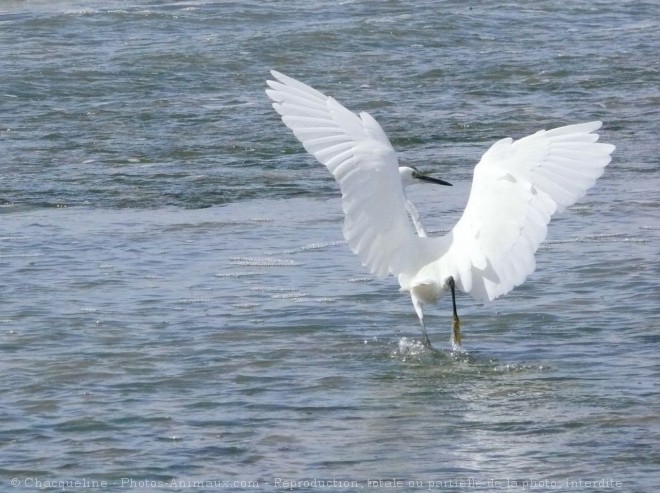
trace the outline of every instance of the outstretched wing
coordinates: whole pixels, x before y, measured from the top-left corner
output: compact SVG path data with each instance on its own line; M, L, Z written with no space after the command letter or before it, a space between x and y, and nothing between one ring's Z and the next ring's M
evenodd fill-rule
M268 81L267 95L274 101L273 106L307 151L328 168L339 184L342 194L342 204L345 215L344 236L352 250L372 273L380 277L410 271L413 262L417 262L420 256L416 254L423 241L414 234L406 212L406 201L399 173L396 155L386 135L378 123L367 113L354 114L333 99L296 80L272 70L275 81Z
M445 279L451 275L462 290L481 300L493 300L523 282L535 269L534 253L545 238L550 217L580 199L595 182L611 159L615 146L596 142L599 136L593 132L602 126L600 121L561 127L548 131L543 130L514 142L511 138L498 141L484 155L476 167L469 199L463 215L450 233L443 238L446 254L429 265L435 278Z

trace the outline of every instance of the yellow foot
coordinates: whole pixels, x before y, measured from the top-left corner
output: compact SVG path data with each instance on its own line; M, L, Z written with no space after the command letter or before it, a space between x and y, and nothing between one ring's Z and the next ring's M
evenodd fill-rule
M460 330L460 322L458 316L454 316L452 326L452 336L451 341L454 346L461 346L462 340Z

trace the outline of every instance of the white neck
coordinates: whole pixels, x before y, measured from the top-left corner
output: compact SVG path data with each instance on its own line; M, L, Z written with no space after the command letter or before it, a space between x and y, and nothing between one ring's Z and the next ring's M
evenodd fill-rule
M417 231L419 237L427 237L427 235L423 225L422 224L417 210L413 203L406 197L406 209Z

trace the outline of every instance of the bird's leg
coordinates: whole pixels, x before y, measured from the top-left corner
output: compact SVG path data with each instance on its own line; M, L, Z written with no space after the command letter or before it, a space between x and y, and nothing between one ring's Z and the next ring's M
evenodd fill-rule
M423 346L427 348L431 348L432 346L425 327L422 305L413 295L412 297L412 301L416 312L418 316L422 332L422 342Z
M423 319L420 319L422 331L422 342L423 346L430 349L432 346L426 330L424 324Z
M460 330L460 321L457 312L456 302L455 295L455 283L454 278L450 276L447 281L447 284L451 290L452 300L453 313L452 334L451 341L453 346L457 346L460 347L462 340Z

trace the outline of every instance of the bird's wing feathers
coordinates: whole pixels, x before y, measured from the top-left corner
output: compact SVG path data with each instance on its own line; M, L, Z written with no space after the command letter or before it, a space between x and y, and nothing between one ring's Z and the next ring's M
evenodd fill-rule
M534 253L546 236L548 223L552 215L580 199L603 172L615 147L608 144L596 143L599 135L591 133L601 127L601 122L591 122L539 132L516 141L505 139L498 141L486 152L476 167L469 199L464 213L446 239L447 253L431 265L435 275L445 278L452 274L460 288L481 300L492 300L522 283L535 269Z
M268 94L275 109L307 150L331 171L341 188L345 217L344 235L353 251L375 276L400 275L406 289L429 282L442 285L451 275L462 290L483 301L492 300L522 283L535 269L534 253L545 237L551 216L580 199L603 172L615 147L597 142L599 121L540 131L516 141L509 138L498 141L485 153L475 169L470 196L464 213L450 233L440 238L423 238L415 236L406 213L406 203L395 153L380 125L367 112L357 116L329 97L300 82L273 71L274 81L268 81Z
M333 99L302 83L272 70L275 81L268 81L267 95L274 101L273 106L306 149L331 171L341 188L343 209L345 213L344 235L351 249L371 272L379 277L409 271L411 262L416 262L419 256L414 253L421 247L406 214L405 200L395 152L380 125L368 113L354 114Z

